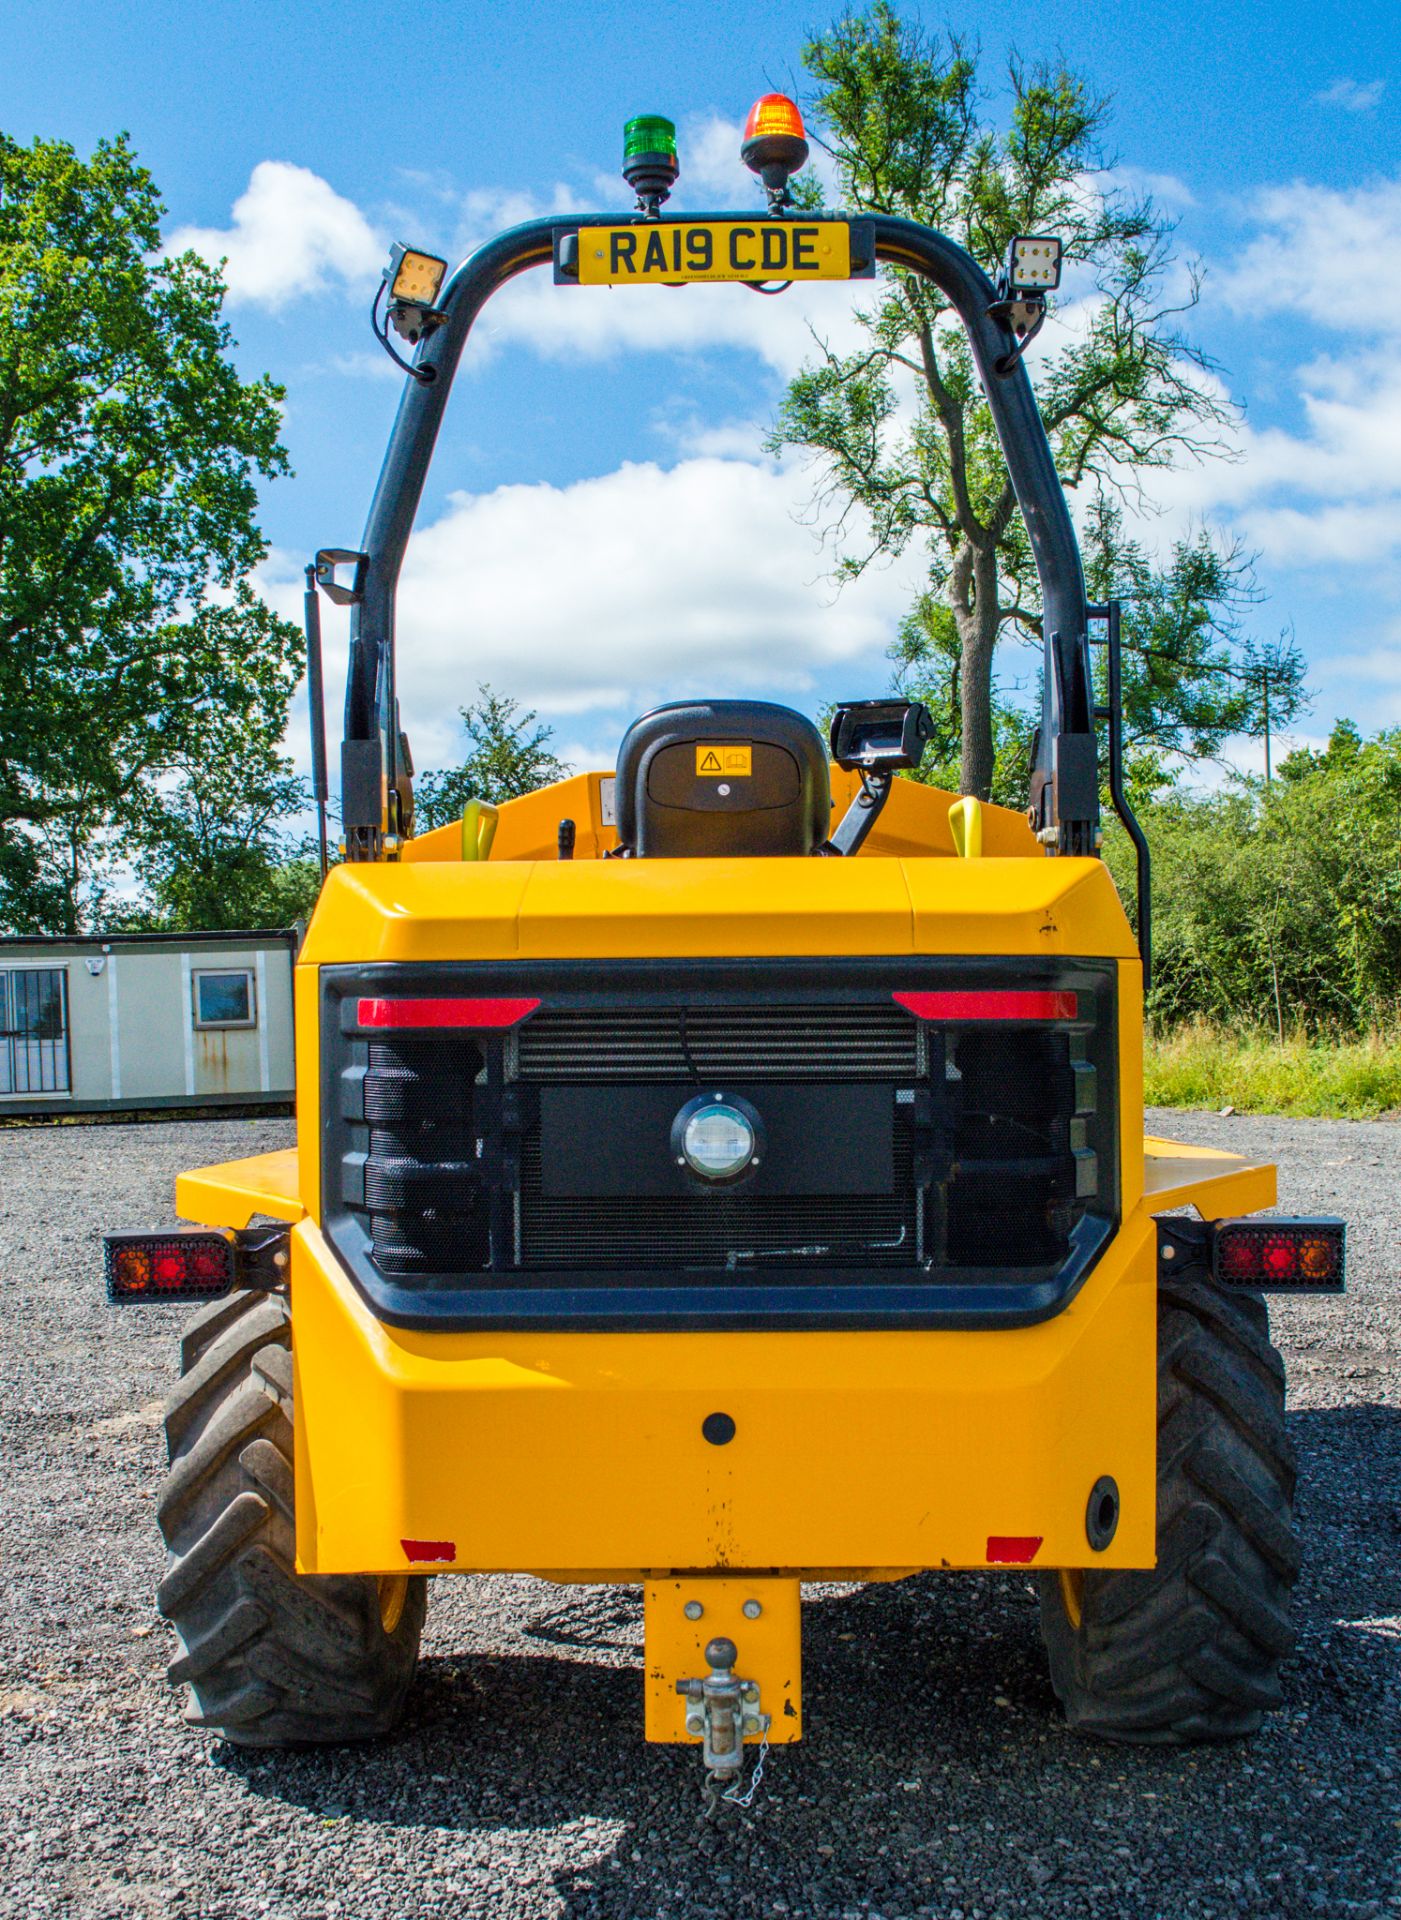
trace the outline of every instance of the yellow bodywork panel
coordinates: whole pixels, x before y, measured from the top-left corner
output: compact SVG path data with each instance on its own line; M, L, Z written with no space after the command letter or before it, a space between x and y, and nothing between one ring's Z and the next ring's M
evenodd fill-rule
M1204 1219L1211 1220L1273 1207L1277 1198L1277 1171L1272 1164L1253 1161L1222 1151L1148 1135L1144 1140L1145 1194L1157 1213L1194 1205Z
M298 965L538 958L727 957L916 954L1137 957L1108 869L1098 859L1025 860L990 856L985 832L983 858L803 859L656 859L611 862L542 860L365 864L335 868L327 880Z
M176 1182L176 1210L182 1217L212 1226L243 1228L257 1215L294 1222L304 1217L297 1152L291 1148L218 1164L181 1174Z
M767 1737L772 1745L798 1741L802 1736L800 1586L796 1579L686 1575L644 1583L645 1737L652 1742L679 1743L698 1738L686 1728L688 1701L677 1692L677 1679L703 1678L709 1669L703 1653L708 1642L719 1636L733 1640L738 1656L733 1670L739 1678L759 1686L758 1710L771 1718ZM758 1734L745 1737L748 1744L758 1743Z
M1132 1215L1068 1309L1036 1327L1003 1331L431 1333L392 1328L374 1318L311 1221L292 1230L296 1390L298 1565L306 1572L523 1569L605 1579L748 1569L787 1573L996 1564L989 1539L1036 1538L1036 1566L1083 1564L1088 1493L1104 1473L1121 1487L1122 1522L1100 1566L1151 1566L1154 1552L1156 1230L1146 1211ZM711 1445L701 1427L712 1412L728 1413L736 1429L729 1444Z

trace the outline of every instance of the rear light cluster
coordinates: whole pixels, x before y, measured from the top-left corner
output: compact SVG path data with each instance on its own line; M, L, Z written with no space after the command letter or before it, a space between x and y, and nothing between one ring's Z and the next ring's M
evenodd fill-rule
M1295 1292L1342 1292L1344 1285L1345 1255L1345 1229L1341 1220L1271 1220L1218 1222L1213 1235L1213 1269L1216 1279L1225 1285L1250 1289Z
M220 1297L234 1288L236 1273L237 1249L233 1238L210 1232L183 1232L157 1236L138 1234L114 1234L105 1237L105 1267L108 1298L114 1302L145 1301L195 1302Z

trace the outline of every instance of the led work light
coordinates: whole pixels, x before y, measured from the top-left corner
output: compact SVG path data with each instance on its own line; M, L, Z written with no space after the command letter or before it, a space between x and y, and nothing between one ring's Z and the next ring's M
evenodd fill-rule
M417 342L430 327L447 270L446 260L395 242L383 278L388 292L388 317L396 332L411 342Z
M1059 237L1043 236L1015 236L1009 246L1005 270L1005 282L1008 290L1012 295L1042 294L1057 289L1060 283L1063 247Z

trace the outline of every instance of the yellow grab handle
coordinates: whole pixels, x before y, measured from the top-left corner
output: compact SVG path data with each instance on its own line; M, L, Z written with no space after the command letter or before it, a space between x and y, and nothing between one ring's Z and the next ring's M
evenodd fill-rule
M982 838L983 826L981 801L973 797L964 795L949 808L949 823L956 851L959 857L978 858L982 856Z
M464 808L462 819L462 860L470 862L488 860L498 821L498 810L493 804L473 799Z

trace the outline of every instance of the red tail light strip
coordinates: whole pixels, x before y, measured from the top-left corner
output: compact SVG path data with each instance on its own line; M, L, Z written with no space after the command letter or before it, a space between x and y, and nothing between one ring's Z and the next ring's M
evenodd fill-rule
M1077 1018L1078 999L1076 992L1026 989L992 989L953 991L894 991L892 998L919 1019L964 1022L1014 1020L1064 1021Z
M388 1029L504 1029L514 1027L539 1008L539 998L514 998L361 998L357 1006L357 1023L361 1028Z

